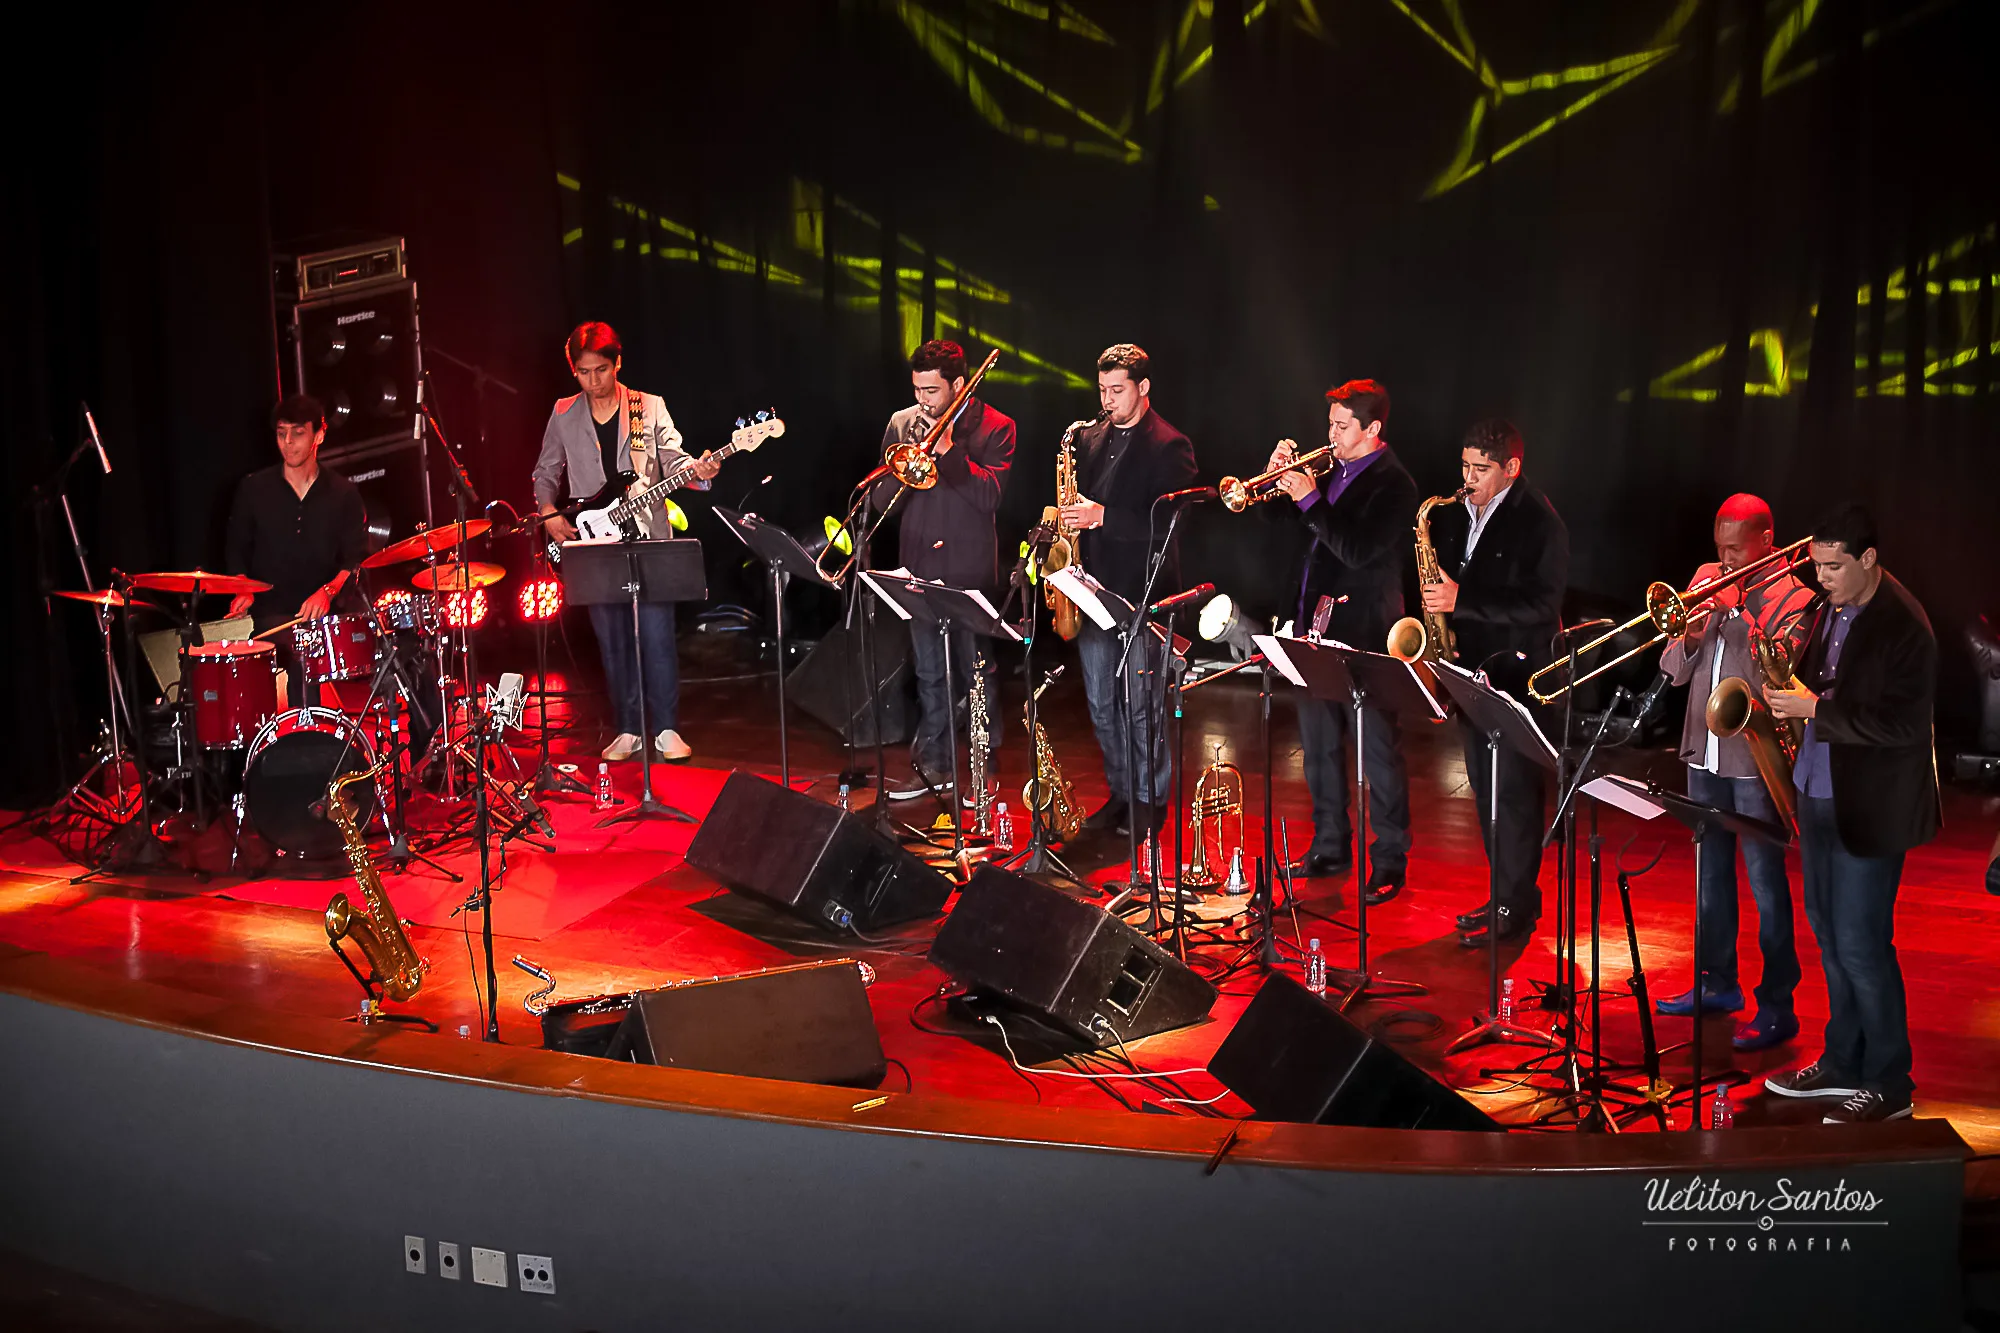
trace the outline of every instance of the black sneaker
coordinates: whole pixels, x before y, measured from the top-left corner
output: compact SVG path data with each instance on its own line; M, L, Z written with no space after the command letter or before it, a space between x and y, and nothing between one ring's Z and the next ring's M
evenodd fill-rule
M930 788L925 784L913 778L884 778L882 785L882 791L886 799L893 801L909 800L929 794Z
M1113 797L1084 820L1083 829L1087 832L1104 832L1124 829L1128 808L1126 801Z
M1855 1092L1823 1116L1823 1123L1830 1124L1852 1123L1879 1123L1908 1117L1914 1114L1912 1100L1907 1094L1893 1098L1871 1090L1863 1089Z
M1801 1069L1768 1077L1765 1081L1766 1090L1778 1095L1795 1098L1852 1098L1863 1091L1844 1083L1823 1067L1823 1060L1817 1060Z

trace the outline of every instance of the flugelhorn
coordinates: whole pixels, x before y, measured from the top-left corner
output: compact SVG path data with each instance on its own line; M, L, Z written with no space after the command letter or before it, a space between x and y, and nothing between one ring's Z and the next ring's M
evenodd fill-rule
M1191 888L1213 888L1224 884L1224 875L1234 870L1240 876L1240 860L1243 835L1243 782L1239 768L1223 761L1219 744L1214 759L1199 776L1189 814L1189 829L1193 844L1192 859L1181 874L1180 883ZM1209 830L1213 829L1214 856L1210 856ZM1230 837L1229 821L1234 820L1234 839Z
M1665 582L1655 582L1647 588L1645 612L1603 633L1531 674L1526 687L1534 701L1545 705L1668 638L1683 636L1694 614L1725 589L1738 586L1746 594L1791 574L1804 560L1800 553L1812 539L1804 537L1734 570L1680 591ZM1553 673L1568 671L1571 660L1583 658L1621 635L1650 622L1657 633L1639 645L1573 679L1547 688L1541 683Z
M919 490L930 489L938 483L935 447L963 411L973 392L998 359L998 348L991 350L948 407L917 439L896 442L885 449L882 465L906 488Z
M1254 505L1266 502L1284 493L1278 481L1289 472L1302 471L1316 480L1330 470L1333 462L1333 445L1327 445L1298 456L1284 466L1273 468L1247 479L1224 477L1218 484L1219 496L1227 509L1239 513Z

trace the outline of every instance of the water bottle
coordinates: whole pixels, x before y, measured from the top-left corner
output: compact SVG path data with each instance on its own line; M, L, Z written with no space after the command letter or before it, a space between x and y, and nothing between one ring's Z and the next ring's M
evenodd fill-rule
M1006 802L1002 801L997 804L994 814L994 824L993 845L996 851L1011 852L1014 848L1013 829Z
M457 1034L461 1040L470 1040L472 1036L470 1025L461 1023L458 1027Z
M1514 1015L1514 993L1515 983L1513 978L1509 977L1503 980L1501 997L1498 1016L1500 1022L1512 1022Z
M595 809L600 811L612 809L616 803L608 763L601 761L598 771L594 801Z
M1324 998L1327 987L1326 964L1319 939L1315 937L1309 940L1309 946L1305 961L1305 983L1308 990L1316 996Z
M839 785L837 799L839 809L846 811L851 809L851 784L844 779Z
M1733 1108L1728 1085L1724 1084L1717 1087L1713 1095L1711 1105L1711 1121L1710 1128L1719 1130L1733 1127Z

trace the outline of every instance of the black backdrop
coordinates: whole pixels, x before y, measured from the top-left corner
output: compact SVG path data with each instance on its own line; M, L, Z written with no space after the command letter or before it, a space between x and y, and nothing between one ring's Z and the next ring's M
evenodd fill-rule
M1009 544L1048 500L1060 426L1094 409L1090 363L1104 344L1135 340L1153 351L1155 403L1194 438L1207 477L1254 471L1278 436L1317 437L1328 383L1371 374L1396 395L1389 435L1430 493L1454 484L1457 435L1477 415L1509 415L1529 439L1529 467L1572 526L1576 600L1636 610L1648 579L1682 580L1704 554L1714 505L1740 488L1767 495L1788 538L1828 501L1858 495L1878 510L1887 562L1925 600L1947 649L1943 726L1964 728L1972 687L1958 635L1992 596L1991 500L1996 412L1993 7L1975 0L1267 0L1029 3L1025 0L629 5L188 8L32 41L11 97L4 230L14 262L0 367L10 517L5 678L17 754L0 797L47 793L51 758L102 710L86 616L58 607L51 653L27 495L74 444L78 400L94 405L117 470L76 469L70 488L97 571L214 563L230 485L270 454L264 423L275 382L269 242L339 226L406 235L428 349L485 368L513 393L430 356L441 408L484 496L520 502L549 401L568 391L559 340L577 319L608 318L626 335L628 381L662 393L694 446L717 443L737 413L776 404L792 431L717 484L726 501L770 475L754 507L804 527L871 464L884 413L907 400L900 355L931 331L1004 352L990 395L1023 429L1001 528ZM1198 511L1185 566L1261 609L1276 609L1297 534L1280 514ZM729 544L697 503L717 598L755 601ZM43 549L60 587L77 581L65 543Z

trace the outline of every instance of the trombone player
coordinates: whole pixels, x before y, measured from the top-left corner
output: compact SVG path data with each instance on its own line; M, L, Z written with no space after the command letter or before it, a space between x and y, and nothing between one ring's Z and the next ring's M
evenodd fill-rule
M1720 737L1709 730L1705 704L1725 678L1740 678L1760 700L1767 682L1751 642L1756 634L1784 646L1788 662L1804 635L1803 617L1813 598L1788 570L1772 581L1722 587L1663 650L1659 669L1677 685L1690 685L1679 756L1687 768L1687 794L1695 801L1775 823L1781 818L1742 734ZM1740 849L1758 916L1758 939L1762 963L1755 1018L1737 1028L1732 1041L1737 1050L1758 1051L1789 1041L1799 1031L1792 996L1800 977L1790 889L1783 847L1748 839ZM1696 944L1698 987L1657 1002L1658 1012L1671 1016L1738 1011L1744 1006L1737 970L1738 905L1735 834L1713 829L1704 835L1698 860L1702 932ZM1717 559L1696 570L1694 585L1717 579L1774 554L1773 519L1768 504L1752 494L1730 496L1716 513L1713 530Z
M1417 497L1416 484L1382 436L1391 405L1387 389L1377 381L1362 378L1329 389L1327 438L1336 464L1319 477L1304 469L1284 472L1276 483L1294 503L1310 538L1299 572L1295 625L1304 626L1321 596L1337 597L1327 632L1351 646L1380 652L1391 626L1403 615L1402 568ZM1335 876L1348 870L1352 855L1347 768L1350 758L1348 711L1327 701L1302 696L1296 701L1304 771L1313 806L1314 837L1298 873L1310 876ZM1366 892L1371 906L1389 902L1403 887L1411 838L1407 776L1394 718L1369 708L1365 726L1371 824L1374 832ZM1269 458L1267 472L1286 467L1299 456L1296 444L1282 440Z
M912 489L900 504L899 557L901 566L917 577L994 596L999 580L996 516L1016 444L1016 422L974 395L934 446L938 482L927 489ZM911 747L912 759L928 779L883 779L883 789L891 801L922 796L935 775L950 773L953 711L964 706L978 657L970 630L954 628L951 648L952 680L946 682L944 650L935 631L911 621L911 661L918 689L919 721ZM966 386L966 354L956 342L931 340L917 347L909 359L913 404L892 414L885 429L883 448L924 437ZM997 663L989 653L985 657L990 749L1000 743ZM900 483L888 476L876 484L873 500L878 509L889 502Z

